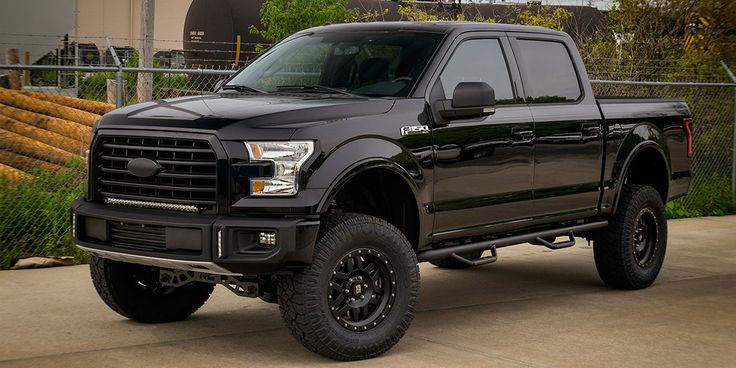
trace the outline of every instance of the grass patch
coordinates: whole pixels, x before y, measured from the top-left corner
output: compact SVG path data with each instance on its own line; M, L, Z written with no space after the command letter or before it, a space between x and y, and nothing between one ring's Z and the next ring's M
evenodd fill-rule
M36 178L30 181L14 184L5 181L0 183L0 270L9 268L13 259L34 256L74 256L76 261L80 263L88 261L88 256L77 248L70 238L69 210L71 202L83 195L83 187L86 176L86 164L80 158L71 163L69 167L58 173L52 173L41 170L31 173Z
M694 186L687 196L668 203L666 207L667 215L669 219L709 216L719 216L736 214L736 205L734 205L730 188L731 184L731 179L723 175L716 173L712 173L708 178Z

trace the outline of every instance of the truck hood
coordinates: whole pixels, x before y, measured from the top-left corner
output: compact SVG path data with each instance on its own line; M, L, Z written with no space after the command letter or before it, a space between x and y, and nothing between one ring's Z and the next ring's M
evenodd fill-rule
M104 116L97 126L101 129L134 129L201 132L213 134L229 139L238 139L245 130L270 128L292 130L302 127L361 116L383 114L390 110L393 105L394 100L330 97L311 95L246 95L238 93L221 93L221 94L171 99L137 104L116 110Z

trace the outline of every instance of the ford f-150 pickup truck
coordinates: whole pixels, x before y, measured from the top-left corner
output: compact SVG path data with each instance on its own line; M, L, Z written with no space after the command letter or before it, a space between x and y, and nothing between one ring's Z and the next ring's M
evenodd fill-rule
M594 261L603 282L615 288L640 289L653 284L663 263L668 238L664 202L687 194L691 179L692 117L687 105L679 100L595 98L576 46L567 34L537 27L461 22L401 22L329 25L301 31L283 40L219 85L213 94L142 103L105 114L96 128L90 150L87 195L72 204L72 233L79 247L91 253L91 274L96 290L107 305L122 316L148 324L183 320L202 306L218 283L240 295L277 303L292 335L307 348L335 360L370 359L390 349L405 333L413 319L419 290L419 261L454 269L494 263L499 248L525 242L556 250L574 245L577 237L593 242Z

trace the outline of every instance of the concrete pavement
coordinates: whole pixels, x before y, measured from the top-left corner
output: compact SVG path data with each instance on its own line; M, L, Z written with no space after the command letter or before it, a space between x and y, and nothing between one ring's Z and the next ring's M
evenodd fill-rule
M736 367L736 216L670 221L670 238L666 264L657 282L649 289L638 291L608 290L598 279L592 257L592 249L582 242L573 248L555 251L529 245L500 249L498 263L470 270L442 270L427 264L421 265L422 281L419 311L408 333L395 348L377 359L339 365L369 367L445 367L449 366L548 367L590 366L603 367L633 366L642 367ZM196 314L184 322L159 325L144 325L127 321L107 308L97 297L85 266L63 268L0 272L0 367L183 367L327 366L337 364L307 351L290 336L279 315L277 306L236 296L218 287L209 302Z

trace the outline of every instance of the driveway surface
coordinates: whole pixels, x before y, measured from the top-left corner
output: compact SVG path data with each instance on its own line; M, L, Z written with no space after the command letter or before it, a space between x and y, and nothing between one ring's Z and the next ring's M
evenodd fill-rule
M565 367L578 366L601 367L736 367L736 216L670 221L670 238L667 259L657 282L651 288L639 291L622 291L605 288L596 274L591 247L581 241L575 248L553 251L529 245L500 249L497 263L470 270L442 270L423 263L419 311L405 338L387 354L373 360L338 364L308 352L291 337L280 318L277 306L256 299L240 298L218 286L210 301L197 313L184 322L159 325L144 325L125 320L107 308L94 292L86 266L0 272L0 367L211 367L316 366L405 367Z

